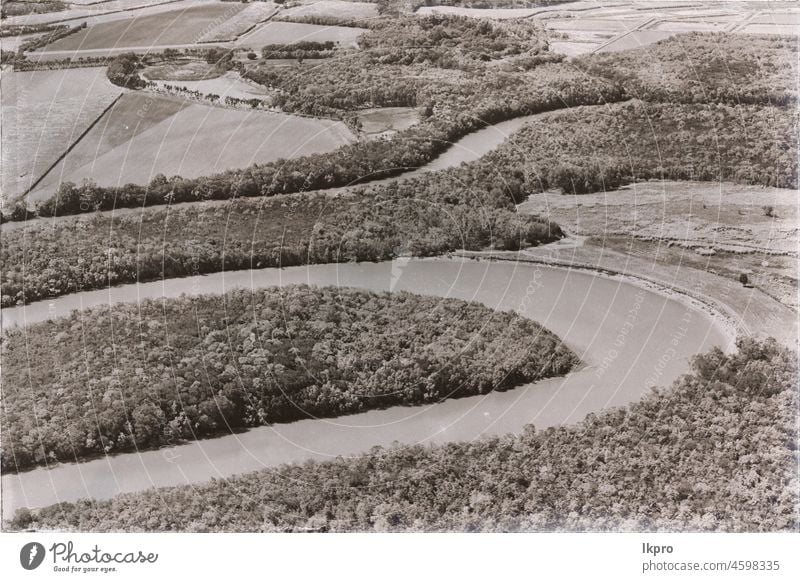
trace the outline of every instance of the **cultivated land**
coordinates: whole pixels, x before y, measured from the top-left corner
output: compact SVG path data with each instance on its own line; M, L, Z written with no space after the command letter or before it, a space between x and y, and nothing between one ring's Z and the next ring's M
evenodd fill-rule
M352 133L340 122L307 118L272 112L229 109L187 102L181 99L137 94L129 96L117 112L111 112L108 121L103 120L88 134L75 155L67 158L30 197L30 201L40 201L52 195L58 183L68 181L78 183L89 178L102 186L122 185L127 183L146 184L157 175L193 177L269 162L333 150L354 140ZM108 131L112 132L112 139L103 135Z
M227 20L234 17L246 5L233 2L229 3L211 3L153 15L140 15L133 19L101 23L57 41L46 47L45 51L75 51L116 48L190 44L199 42L206 33L210 33Z
M281 11L280 18L285 19L296 19L301 20L305 18L335 18L341 20L360 20L378 17L378 5L374 3L343 1L345 0L304 0L302 4Z
M109 82L102 67L64 70L20 72L3 71L0 80L3 113L2 120L2 204L5 209L10 202L22 196L67 149L123 91Z
M80 181L91 176L95 172L112 172L120 169L104 167L102 159L116 148L122 146L162 122L168 119L191 104L182 100L155 98L137 93L125 93L72 150L65 156L63 160L48 173L37 187L30 192L26 199L32 202L46 198L56 190L60 182L70 179ZM81 170L86 174L80 175Z

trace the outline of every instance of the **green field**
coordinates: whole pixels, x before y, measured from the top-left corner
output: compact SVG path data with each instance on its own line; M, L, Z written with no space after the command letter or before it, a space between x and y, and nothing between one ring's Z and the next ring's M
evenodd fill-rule
M111 85L102 68L87 68L49 71L16 72L3 71L0 81L2 100L2 189L3 204L22 195L121 92L119 88Z
M28 200L34 202L52 195L60 181L69 179L79 182L83 178L75 171L80 169L90 175L95 172L104 173L97 163L107 154L174 115L190 104L178 100L157 98L139 93L127 93L108 111L100 121L41 182L28 196Z
M158 174L195 177L277 160L330 151L353 141L354 137L343 123L270 112L221 108L192 103L177 99L144 94L127 94L116 109L95 127L59 167L55 169L31 195L30 201L42 200L53 194L59 182L68 181L79 183L84 179L91 179L102 185L145 184Z
M184 9L136 17L136 18L101 23L64 38L46 47L46 51L73 50L85 50L127 47L143 47L163 45L192 44L199 41L203 35L218 27L225 20L233 17L246 6L239 3L228 2L219 4L205 4Z

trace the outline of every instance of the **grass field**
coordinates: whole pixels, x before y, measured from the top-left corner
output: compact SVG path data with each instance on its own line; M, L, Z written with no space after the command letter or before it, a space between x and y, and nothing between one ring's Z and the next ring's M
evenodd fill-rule
M352 2L340 0L322 0L316 1L307 1L300 5L289 8L280 13L280 18L287 18L326 17L335 18L343 20L353 20L374 18L378 16L378 9L377 4L362 2Z
M269 44L289 44L301 41L310 41L319 42L334 41L345 47L356 47L358 38L364 33L365 29L350 27L314 25L310 24L272 21L259 26L253 31L239 38L234 45L240 48L246 47L258 50Z
M67 24L85 20L89 26L103 22L131 19L144 14L150 14L172 10L211 1L210 0L115 0L99 3L95 0L95 3L83 2L69 2L69 8L64 11L13 17L6 19L5 24L34 24L65 21Z
M53 194L60 181L72 180L78 182L83 178L103 171L95 167L97 162L102 163L103 157L110 152L171 117L191 103L177 100L157 98L141 93L126 93L100 121L41 182L27 197L30 202L36 202ZM75 171L79 169L87 175L81 176Z
M224 3L205 4L156 14L143 14L135 18L101 23L59 40L45 47L46 51L102 49L120 47L141 47L167 45L189 44L199 42L204 36L220 26L227 20L232 18L244 8L244 4L230 2Z
M419 122L419 113L415 108L407 107L386 107L384 108L376 108L363 110L358 112L358 119L361 124L361 129L365 135L377 137L390 134L407 129Z
M798 239L796 194L793 190L727 183L658 181L642 183L603 193L572 196L548 192L533 196L519 207L521 212L547 215L571 234L590 237L595 245L637 255L659 262L708 269L734 280L743 272L760 288L787 305L797 306L798 272L796 257Z
M221 76L196 80L155 80L156 85L163 86L168 85L182 87L205 94L216 94L222 98L229 97L248 100L254 98L263 100L270 95L270 91L264 87L242 79L238 73L230 71Z
M19 72L4 71L0 79L2 106L2 193L3 205L24 193L41 175L120 93L120 89L109 82L102 67L47 71Z
M100 185L144 184L160 173L171 176L195 177L276 160L329 151L354 140L352 133L340 122L298 117L280 113L220 108L151 95L134 94L126 96L124 103L90 132L65 163L54 171L29 199L35 201L50 197L60 180L80 183L84 178L93 179ZM143 110L145 118L139 118Z

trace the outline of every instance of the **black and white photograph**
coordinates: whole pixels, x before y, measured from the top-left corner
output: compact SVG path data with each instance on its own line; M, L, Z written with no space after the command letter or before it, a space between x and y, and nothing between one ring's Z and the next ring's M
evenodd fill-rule
M509 543L561 561L561 576L532 568L522 577L555 579L592 570L588 559L543 550L545 544L616 544L595 579L785 580L800 574L800 563L788 549L800 532L799 249L798 124L800 1L753 0L3 0L0 24L0 453L2 520L0 571L6 581L63 576L124 580L180 574L173 551L196 554L200 572L224 572L224 559L263 572L252 554L235 561L237 539L280 559L284 542L312 569L318 545L371 554L363 544L398 545L387 573L411 580L415 548L443 542L466 568L484 546L487 560ZM361 570L337 563L331 579L382 579ZM687 557L705 546L728 554Z

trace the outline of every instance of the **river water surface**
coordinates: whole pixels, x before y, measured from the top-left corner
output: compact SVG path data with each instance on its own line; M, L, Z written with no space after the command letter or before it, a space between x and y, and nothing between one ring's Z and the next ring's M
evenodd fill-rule
M19 506L35 507L87 497L102 499L152 487L197 483L285 463L364 453L373 446L397 443L438 443L476 439L486 435L518 432L531 423L539 429L578 421L590 413L639 399L653 384L666 386L688 369L688 358L715 345L727 348L728 337L711 316L675 299L634 285L630 282L579 271L508 262L399 259L391 262L331 265L232 272L119 287L73 295L2 311L4 326L27 325L68 314L72 309L177 296L186 293L219 293L235 288L252 288L299 283L346 286L374 290L404 290L427 295L479 301L496 310L514 310L543 324L566 341L586 365L565 377L551 379L500 393L456 399L423 406L400 406L332 419L313 419L252 429L246 432L142 453L130 453L3 476L3 516L10 517Z

